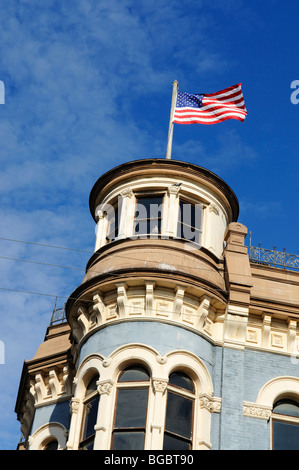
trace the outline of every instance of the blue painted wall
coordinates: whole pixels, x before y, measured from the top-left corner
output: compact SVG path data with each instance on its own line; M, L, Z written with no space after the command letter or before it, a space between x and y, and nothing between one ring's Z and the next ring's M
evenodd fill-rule
M289 356L251 350L240 350L215 346L199 335L191 331L178 326L151 321L129 321L102 328L89 337L82 346L79 359L79 365L89 354L98 353L107 358L117 348L129 343L138 343L147 345L155 349L159 354L163 355L171 351L180 349L188 351L196 355L203 361L210 373L213 383L215 396L222 398L221 414L216 413L212 415L211 437L212 449L233 450L260 449L269 450L271 441L270 423L265 420L243 416L243 401L255 402L259 391L266 382L275 377L282 376L298 376L299 366L293 363ZM36 409L32 433L42 425L48 422L58 421L68 428L70 420L69 401Z

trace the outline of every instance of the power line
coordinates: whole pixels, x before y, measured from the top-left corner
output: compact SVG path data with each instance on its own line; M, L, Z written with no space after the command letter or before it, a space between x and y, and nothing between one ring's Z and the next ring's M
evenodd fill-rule
M40 243L27 241L20 240L2 237L0 237L0 241L1 240L20 243L25 244L34 245L38 246L64 250L73 251L91 254L94 252L92 251L90 251L72 248L53 245Z
M60 268L76 270L85 271L85 269L83 268L68 266L58 265L50 263L42 262L31 260L21 259L17 258L0 256L0 259L8 260L13 261L17 261L34 264L43 265L54 267L58 267Z
M64 296L60 296L56 294L42 293L30 291L25 290L17 289L10 288L0 287L0 290L5 291L13 292L22 293L33 295L44 296L58 298L62 298L66 299L69 297Z

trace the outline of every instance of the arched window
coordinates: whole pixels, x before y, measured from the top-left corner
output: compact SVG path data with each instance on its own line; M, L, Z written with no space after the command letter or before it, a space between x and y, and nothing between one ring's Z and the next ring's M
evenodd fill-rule
M117 385L117 395L116 406L112 439L112 449L119 450L142 450L144 446L146 424L149 383L150 377L148 371L143 367L139 365L134 365L125 369L120 373Z
M163 450L187 450L192 448L193 411L195 398L193 381L184 373L180 371L174 371L169 377L169 381L167 389L167 402L165 422L165 430L164 435Z
M58 450L58 442L55 438L50 440L44 445L43 450Z
M272 414L272 446L273 450L299 450L299 402L287 399L281 399L274 404Z
M80 450L93 450L94 441L95 435L95 431L94 426L96 425L98 408L99 401L100 397L97 390L97 382L100 376L96 375L89 382L86 388L84 403L83 422L80 446Z

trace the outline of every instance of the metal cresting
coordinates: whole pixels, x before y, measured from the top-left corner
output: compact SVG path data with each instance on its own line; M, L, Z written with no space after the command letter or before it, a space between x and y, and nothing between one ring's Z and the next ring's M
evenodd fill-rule
M249 249L249 255L250 261L260 264L269 265L276 267L282 267L280 268L299 270L299 257L298 255L286 253L285 250L281 252L276 250L276 247L272 250L263 248L259 245L258 247L250 246Z
M5 89L3 81L0 80L0 104L5 104Z

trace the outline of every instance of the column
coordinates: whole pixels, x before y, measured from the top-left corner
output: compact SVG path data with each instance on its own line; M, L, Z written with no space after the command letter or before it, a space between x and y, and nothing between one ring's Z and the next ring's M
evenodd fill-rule
M166 403L166 390L168 382L168 379L153 378L152 384L154 393L154 403L153 416L151 424L151 435L150 450L162 450L163 446L164 421L165 417Z
M99 405L98 410L98 416L97 423L95 427L96 434L95 432L94 450L109 450L110 448L111 435L112 427L112 423L114 407L112 401L114 398L114 394L111 393L113 388L113 382L109 379L97 382L97 386L100 397Z

